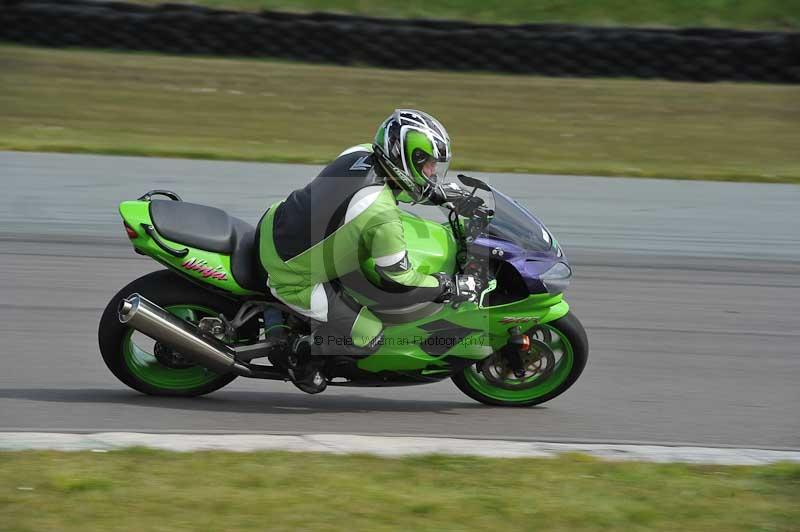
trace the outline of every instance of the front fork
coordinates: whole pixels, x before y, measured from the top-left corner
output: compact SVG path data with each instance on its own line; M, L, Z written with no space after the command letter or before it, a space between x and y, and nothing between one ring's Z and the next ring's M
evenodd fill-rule
M530 337L527 334L523 334L519 325L509 329L509 339L505 346L500 351L501 355L505 358L514 374L518 378L524 377L526 371L521 357L529 352L531 345Z

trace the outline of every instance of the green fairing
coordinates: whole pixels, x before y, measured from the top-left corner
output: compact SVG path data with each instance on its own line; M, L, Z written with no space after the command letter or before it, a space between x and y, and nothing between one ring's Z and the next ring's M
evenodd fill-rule
M569 307L560 294L535 294L515 302L492 307L480 306L476 303L465 303L456 309L446 304L433 315L413 322L387 326L381 348L374 354L358 362L358 367L369 372L424 370L425 374L445 376L449 365L445 358L456 357L478 360L485 358L508 342L508 330L517 325L526 330L536 325L550 322L567 315ZM139 236L131 240L136 249L181 274L238 296L255 294L239 286L230 274L230 256L189 248L190 252L183 258L173 257L162 250L142 229L142 224L152 225L147 201L129 201L120 204L120 213L125 221ZM449 226L424 219L404 211L401 216L410 261L422 273L448 272L453 274L456 269L455 259L457 245ZM434 322L445 322L455 327L475 330L457 341L448 349L440 349L441 355L432 355L425 352L426 340L437 335L421 327ZM226 280L217 279L181 266L193 258L206 261L208 266L226 272ZM362 270L372 282L379 281L371 259L362 263ZM168 241L162 237L165 243L177 249L188 247L181 243ZM364 303L362 296L354 295Z
M385 328L383 346L373 355L360 361L358 367L371 372L433 369L447 365L443 358L453 356L478 360L483 359L507 343L510 329L518 324L522 329L553 321L567 314L570 308L561 295L537 294L512 303L491 307L480 307L474 303L467 303L454 310L450 305L444 305L441 311L427 318L409 323ZM431 356L423 350L426 340L433 334L422 328L425 324L439 321L451 322L453 326L476 330L457 342L441 356ZM509 320L531 318L530 321L519 323L502 323Z
M414 322L392 326L385 329L383 346L373 355L360 361L357 365L362 369L375 372L389 370L398 371L432 369L446 365L444 357L453 356L481 360L508 342L508 331L515 323L501 323L502 320L533 318L528 322L523 322L521 326L551 322L567 314L569 307L562 295L536 294L515 302L492 307L480 307L474 303L467 303L456 309L446 305L434 315ZM456 242L449 227L404 212L402 218L409 257L414 267L426 273L442 272L455 273ZM441 356L432 356L423 351L424 343L432 334L419 326L442 320L449 322L455 326L477 330L456 343ZM362 268L365 274L373 283L377 279L371 261L367 261Z
M159 235L161 240L174 249L180 249L187 248L190 252L183 257L175 257L165 252L143 229L143 224L153 226L149 211L149 202L143 201L127 201L120 204L119 211L124 221L139 235L130 241L134 248L169 268L185 276L202 282L235 295L252 295L257 293L240 286L234 279L231 272L230 256L189 247L182 243L171 241Z

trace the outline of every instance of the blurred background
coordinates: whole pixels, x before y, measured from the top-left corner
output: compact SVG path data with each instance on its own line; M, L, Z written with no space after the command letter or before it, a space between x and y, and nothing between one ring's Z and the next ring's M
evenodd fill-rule
M192 2L98 2L86 0L0 0L0 283L0 430L81 432L330 433L723 446L798 450L800 446L800 238L797 234L800 187L800 0L508 1L196 0ZM557 236L576 271L567 298L589 333L589 365L578 383L562 397L535 409L494 409L475 404L448 382L416 388L331 390L309 397L286 384L240 380L207 398L166 400L131 393L106 370L96 349L96 323L108 299L127 282L159 266L131 251L115 208L155 187L175 190L187 201L214 205L255 224L267 206L304 184L346 147L371 140L380 121L397 107L419 108L441 119L453 139L453 167L487 180L533 210ZM652 485L643 507L627 507L651 473L635 472L602 486L589 479L605 474L580 463L559 472L581 481L568 493L574 514L559 499L521 510L515 493L475 502L462 493L405 511L420 518L460 518L503 515L523 530L529 521L512 521L529 510L556 529L596 528L794 530L789 501L797 501L797 473L757 477L777 485L735 484L736 493L763 494L772 506L727 496L731 489L703 491L674 473L676 498L667 500ZM356 528L375 529L397 501L387 494L370 510L343 509ZM102 499L103 489L116 489L109 475L87 488L56 479L42 496L69 492ZM11 506L20 529L44 529L32 498ZM241 491L272 485L243 465ZM326 463L293 464L310 479L320 471L347 476ZM440 471L468 471L469 462L449 466L431 459ZM447 485L419 474L419 483L433 482L430 495ZM604 500L591 489L608 493L620 488L618 500ZM124 517L126 526L135 526L136 512ZM295 508L292 519L316 510ZM219 505L203 509L223 516Z
M797 31L800 9L798 0L604 2L270 2L240 0L166 4L112 2L27 0L2 3L0 17L2 101L0 148L268 161L324 163L345 147L371 137L380 120L396 107L419 107L442 119L454 140L455 168L478 170L786 182L797 182L798 98L795 84L800 81L800 43Z

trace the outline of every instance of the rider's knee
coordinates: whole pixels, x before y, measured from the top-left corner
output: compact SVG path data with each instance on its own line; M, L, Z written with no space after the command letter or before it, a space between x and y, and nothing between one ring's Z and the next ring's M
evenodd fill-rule
M360 349L365 352L375 352L380 348L383 338L383 325L382 320L375 315L368 307L362 307L356 317L351 328L350 335L353 346Z

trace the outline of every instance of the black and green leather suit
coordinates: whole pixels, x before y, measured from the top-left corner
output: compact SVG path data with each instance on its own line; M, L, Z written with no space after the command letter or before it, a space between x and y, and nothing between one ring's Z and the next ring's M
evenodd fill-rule
M383 290L390 295L402 294L404 304L432 301L443 295L444 283L439 277L417 272L408 258L402 225L394 191L380 174L373 158L371 144L354 146L344 152L305 187L291 193L287 199L272 206L262 220L260 228L260 258L269 275L268 285L273 295L297 312L321 323L326 335L333 334L360 348L373 347L383 328L381 320L371 311L346 294L337 280L361 269L368 259L372 258Z

